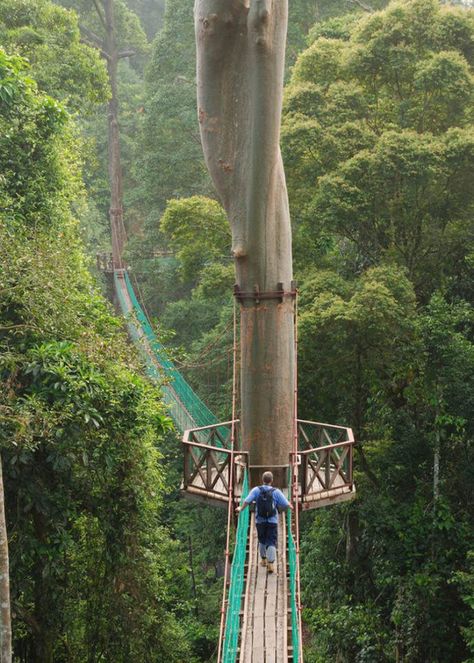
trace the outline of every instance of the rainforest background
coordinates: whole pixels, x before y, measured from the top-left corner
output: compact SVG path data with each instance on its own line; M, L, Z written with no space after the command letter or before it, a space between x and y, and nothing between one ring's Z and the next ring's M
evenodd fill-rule
M299 285L299 409L301 417L353 426L356 437L356 501L304 515L302 533L302 577L306 663L458 663L474 661L474 514L473 463L474 360L473 105L474 17L469 4L420 1L291 0L282 142L294 233L295 272ZM109 250L106 104L110 94L107 70L93 37L104 30L95 0L0 0L0 434L10 551L14 660L23 663L175 662L215 660L225 532L224 513L183 502L179 494L181 463L179 440L160 400L160 388L151 385L107 298L108 283L95 267L95 253ZM195 106L195 51L191 0L115 0L118 42L134 54L120 59L118 78L127 260L143 303L181 371L212 410L223 419L230 417L233 271L229 229L203 163Z

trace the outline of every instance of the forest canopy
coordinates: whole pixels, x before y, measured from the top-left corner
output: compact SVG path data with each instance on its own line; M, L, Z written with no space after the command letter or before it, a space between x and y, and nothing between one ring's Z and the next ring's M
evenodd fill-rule
M290 0L281 140L293 230L295 276L298 282L299 416L353 427L355 438L355 501L303 514L301 526L301 576L306 663L468 663L474 659L474 493L470 467L474 461L474 245L473 10L465 3L441 3L436 0ZM179 438L164 404L160 385L150 383L140 355L126 337L124 324L111 303L111 281L95 267L96 253L110 252L108 118L112 93L108 60L100 46L107 37L103 0L0 0L0 432L10 563L14 663L177 662L215 661L226 527L223 512L189 504L180 499L182 462ZM231 418L234 270L228 221L204 165L196 108L196 52L190 0L114 0L118 52L117 79L126 264L155 331L188 382L219 419Z

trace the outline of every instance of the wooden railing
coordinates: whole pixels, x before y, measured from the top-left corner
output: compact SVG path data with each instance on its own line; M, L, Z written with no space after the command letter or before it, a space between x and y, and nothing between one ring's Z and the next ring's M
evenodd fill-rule
M340 501L351 499L355 493L353 478L353 458L354 438L351 428L302 420L298 420L298 451L296 458L298 469L298 485L299 499L304 509L313 508ZM184 460L184 469L183 490L188 496L224 505L228 503L230 492L236 500L240 495L244 471L248 466L248 453L240 450L239 421L232 421L187 430L183 438ZM288 461L293 462L293 453ZM232 451L232 436L234 443Z
M230 449L232 441L232 423L234 423L234 448L239 448L240 438L239 420L229 421L186 430L183 437L183 442L192 442Z
M302 420L298 420L298 455L300 498L303 504L303 509L352 498L355 492L353 477L353 451L355 442L352 428Z
M244 471L248 464L248 454L238 449L238 420L234 424L234 450L231 449L232 430L232 422L226 422L189 430L185 432L183 439L184 459L184 468L183 489L190 497L223 503L228 503L231 479L233 483L233 494L236 499L241 493Z

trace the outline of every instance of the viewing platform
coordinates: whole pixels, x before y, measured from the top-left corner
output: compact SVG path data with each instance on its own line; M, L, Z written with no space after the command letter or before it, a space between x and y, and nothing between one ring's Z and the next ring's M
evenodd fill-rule
M355 487L353 477L353 454L355 442L352 429L347 427L303 420L297 420L298 432L298 450L297 455L298 477L298 497L302 509L313 509L352 499L355 495ZM182 442L184 450L184 471L182 489L186 496L215 504L227 505L230 492L229 487L232 479L234 500L238 500L242 493L242 483L245 469L250 469L248 452L240 449L239 420L234 421L235 435L234 451L231 450L231 435L232 421L186 430ZM288 466L294 461L291 453Z

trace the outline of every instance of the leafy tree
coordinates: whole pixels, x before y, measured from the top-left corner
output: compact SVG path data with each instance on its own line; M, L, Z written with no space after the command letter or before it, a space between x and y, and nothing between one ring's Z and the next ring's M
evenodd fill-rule
M464 268L466 239L472 214L472 200L464 176L472 177L471 131L473 82L470 37L472 33L472 15L463 10L439 6L437 2L421 1L392 3L387 10L346 22L343 31L319 28L313 32L314 41L297 61L285 100L286 113L283 130L283 150L289 176L290 201L296 226L298 255L313 257L327 252L329 236L336 238L352 261L363 267L389 256L408 269L419 293L428 296L432 289L448 279L467 280L457 271Z
M2 36L2 45L9 53L16 53L28 59L32 73L40 89L57 99L66 103L71 110L84 112L87 108L90 112L94 105L105 101L107 97L107 85L106 72L97 50L82 42L80 34L77 15L73 12L67 11L47 0L3 0L0 4L0 32Z
M474 608L473 604L474 600L474 577L473 562L474 556L472 551L469 552L468 557L469 568L466 571L462 571L456 574L456 580L462 588L463 595L463 599L472 611ZM471 656L472 655L474 655L474 623L472 618L467 626L463 629ZM467 663L471 663L472 657L470 658Z
M161 220L161 230L169 242L170 248L176 251L176 256L179 261L182 278L192 282L196 282L204 266L230 255L230 233L224 211L216 201L202 197L196 196L189 199L173 200L169 202ZM201 238L199 243L194 242L197 234Z
M472 549L471 483L464 470L472 463L471 416L473 392L472 281L472 12L424 0L391 3L385 11L358 16L336 17L311 29L308 48L297 60L286 93L282 139L296 236L297 260L300 282L300 409L305 417L351 424L356 431L356 480L358 499L352 504L304 516L302 551L302 583L307 623L314 636L306 654L309 661L465 661L470 645L467 553Z
M184 560L159 521L165 481L156 444L170 425L159 400L159 393L137 376L139 364L126 345L119 326L93 285L77 234L77 226L71 214L71 205L81 188L76 144L66 111L56 101L40 93L28 73L25 60L0 52L0 161L3 170L0 180L0 351L0 438L3 460L11 560L15 655L44 663L60 660L89 661L108 660L180 661L189 656L187 641L176 619L170 581L182 582Z
M339 166L336 171L320 178L318 191L309 210L324 227L354 243L357 253L366 264L376 264L384 255L405 267L419 294L425 296L435 287L461 271L468 276L464 267L466 250L472 231L471 224L473 204L466 181L473 175L474 155L473 130L452 129L442 138L436 138L429 134L420 135L413 132L385 132L370 151L362 151Z
M167 200L176 197L204 195L211 190L202 156L196 112L195 67L196 62L193 17L189 4L182 0L176 2L167 3L163 28L155 40L146 79L147 84L143 133L142 158L138 158L135 167L140 176L142 198L146 208L146 219L156 224Z
M165 0L127 0L127 7L140 17L141 23L146 33L149 40L152 40L159 30L162 24L165 6Z

